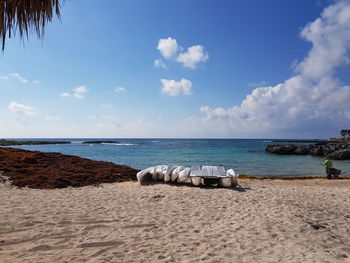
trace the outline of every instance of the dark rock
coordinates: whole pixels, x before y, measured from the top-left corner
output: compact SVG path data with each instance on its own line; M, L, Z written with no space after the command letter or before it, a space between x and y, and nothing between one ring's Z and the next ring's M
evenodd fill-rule
M340 150L339 150L332 152L329 154L328 155L329 158L334 159L341 160L345 160L350 159L350 149L342 149Z
M332 152L338 149L339 148L338 144L328 144L328 149L329 147L330 152Z
M284 144L271 144L267 146L265 150L268 152L276 154L284 154L289 155L287 154L304 155L309 154L319 156L329 156L330 158L337 159L341 160L350 159L350 154L349 156L350 148L350 142L348 141L337 142L331 141L333 142L326 143L320 142L322 143L317 143L312 145Z
M310 148L309 146L299 146L294 150L294 154L301 155L305 155L309 154Z
M282 154L293 154L297 147L295 145L287 144L285 145L268 145L266 149L266 151L271 152L269 153Z
M343 149L350 149L350 144L342 144L340 148Z
M315 146L310 149L310 154L312 155L323 156L322 146Z

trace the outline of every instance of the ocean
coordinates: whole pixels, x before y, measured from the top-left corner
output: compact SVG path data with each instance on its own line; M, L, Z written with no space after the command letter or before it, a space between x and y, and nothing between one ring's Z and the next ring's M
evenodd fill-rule
M160 164L174 164L186 166L197 165L222 165L227 169L232 168L238 173L258 176L277 175L293 176L314 175L325 175L324 168L320 163L324 162L324 157L311 156L307 155L303 156L293 155L276 155L265 152L266 144L272 144L271 140L263 139L107 139L51 139L54 140L71 141L71 144L48 145L22 146L16 146L17 148L47 152L57 152L65 154L74 155L95 160L107 161L119 164L128 165L137 169L141 169ZM334 166L341 170L346 174L350 174L350 161L333 161ZM107 144L82 144L82 142L89 140L116 140L121 143ZM38 140L50 140L48 139L35 139Z

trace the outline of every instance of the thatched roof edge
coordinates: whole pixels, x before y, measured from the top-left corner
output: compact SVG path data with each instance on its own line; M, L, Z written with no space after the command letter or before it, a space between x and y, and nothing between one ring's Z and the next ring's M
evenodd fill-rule
M32 29L35 31L39 38L43 36L44 30L47 23L48 22L52 21L53 15L55 14L60 18L60 5L59 0L0 0L0 36L2 43L2 50L4 50L6 38L8 35L9 39L18 29L21 39L24 35L28 37L29 30Z

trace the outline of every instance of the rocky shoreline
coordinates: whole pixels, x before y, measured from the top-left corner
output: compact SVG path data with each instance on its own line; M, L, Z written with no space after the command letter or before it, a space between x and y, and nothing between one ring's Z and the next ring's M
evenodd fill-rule
M270 153L276 154L291 155L308 155L323 156L327 157L331 159L342 160L350 160L350 141L337 142L329 141L325 142L307 145L303 144L269 144L265 150Z
M8 148L4 147L0 149L0 177L7 178L11 181L11 184L20 187L25 187L41 189L48 189L72 187L78 187L92 185L97 185L103 183L109 183L131 181L135 181L137 170L125 165L118 165L110 162L96 161L74 156L57 153L47 153L36 151L30 151L13 148Z

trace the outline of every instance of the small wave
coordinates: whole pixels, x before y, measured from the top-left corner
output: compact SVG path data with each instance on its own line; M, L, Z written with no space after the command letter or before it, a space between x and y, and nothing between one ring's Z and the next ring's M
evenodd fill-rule
M262 142L269 142L267 143L273 142L271 140L267 140Z
M85 141L70 141L71 144L81 144Z
M121 146L132 146L137 145L139 144L127 143L102 143L100 144L106 145Z
M152 143L159 143L161 141L154 140L156 141L152 141Z

